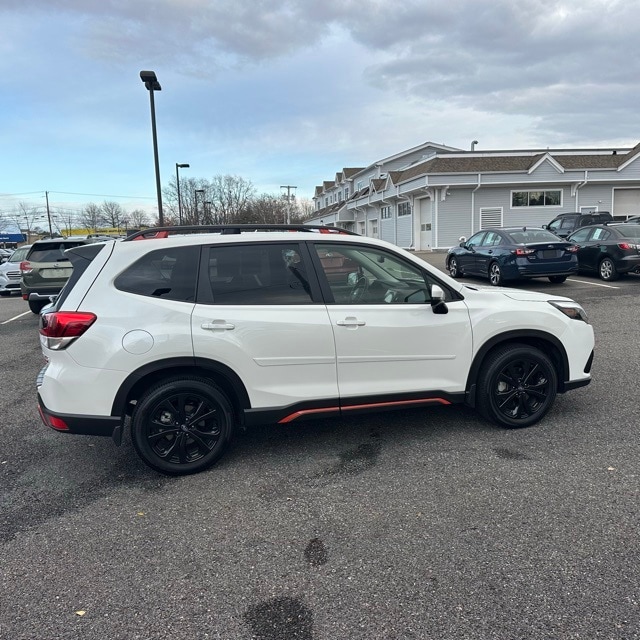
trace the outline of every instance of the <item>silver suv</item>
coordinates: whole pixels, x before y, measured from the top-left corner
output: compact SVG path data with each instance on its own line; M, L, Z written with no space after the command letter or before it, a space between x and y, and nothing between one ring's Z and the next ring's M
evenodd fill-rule
M236 429L262 423L288 423L316 417L336 417L371 411L463 403L477 408L482 416L506 428L528 427L542 418L552 407L556 394L589 384L594 342L593 332L582 307L567 297L507 289L479 289L461 284L410 253L388 243L331 228L303 226L270 227L252 226L177 228L144 231L123 241L85 245L66 252L73 265L73 274L51 310L40 316L41 344L48 362L38 377L38 402L44 423L61 432L112 436L118 445L129 419L134 448L147 465L165 474L186 474L203 470L218 460Z

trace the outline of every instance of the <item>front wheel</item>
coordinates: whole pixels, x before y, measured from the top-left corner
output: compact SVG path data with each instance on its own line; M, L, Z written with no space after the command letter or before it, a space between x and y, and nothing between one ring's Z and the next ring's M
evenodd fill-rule
M457 260L455 257L451 257L449 261L448 268L450 275L454 278L458 278L462 275L459 268Z
M168 475L184 475L200 472L213 465L223 454L231 433L233 422L233 411L226 394L210 380L197 377L182 377L167 380L149 389L139 400L133 413L131 430L134 447L141 459L151 468Z
M551 360L539 349L523 344L509 344L497 349L489 355L481 367L477 387L477 405L480 412L485 418L507 428L521 428L531 426L540 420L552 406L557 392L557 372Z
M504 280L502 274L500 266L497 262L492 262L489 267L489 278L491 286L500 286L504 284Z
M602 280L607 281L612 281L618 279L619 275L616 267L611 258L605 256L601 261L599 265L599 275Z
M548 278L550 282L556 284L563 283L567 280L567 276L549 276L549 278Z

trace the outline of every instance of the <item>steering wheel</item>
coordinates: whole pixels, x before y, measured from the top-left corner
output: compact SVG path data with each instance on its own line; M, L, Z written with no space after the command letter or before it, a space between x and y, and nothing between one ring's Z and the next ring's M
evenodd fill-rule
M369 287L368 279L364 275L360 275L357 280L350 294L350 301L353 305L362 301Z

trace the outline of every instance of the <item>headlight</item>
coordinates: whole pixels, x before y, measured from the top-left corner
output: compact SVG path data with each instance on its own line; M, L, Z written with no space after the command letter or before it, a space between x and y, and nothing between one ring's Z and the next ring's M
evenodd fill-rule
M573 301L560 301L556 300L552 301L551 300L547 302L572 319L584 321L584 322L588 322L588 317L584 309L577 303Z

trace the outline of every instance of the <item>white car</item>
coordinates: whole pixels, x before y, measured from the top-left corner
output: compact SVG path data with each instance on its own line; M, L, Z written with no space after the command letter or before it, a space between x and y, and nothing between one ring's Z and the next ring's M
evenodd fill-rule
M40 315L41 346L48 362L37 378L40 413L46 425L63 432L111 436L119 445L127 417L131 417L131 435L136 451L148 466L167 474L188 474L206 469L220 457L235 429L261 423L280 423L390 409L467 403L493 422L508 428L530 427L550 410L557 394L589 384L594 344L593 331L581 306L567 297L509 289L484 289L463 285L411 254L389 243L327 228L292 226L277 229L238 225L196 234L183 227L142 232L121 242L91 244L68 250L74 272L50 312Z
M13 293L21 294L21 277L20 264L25 258L31 245L25 245L13 251L8 257L7 260L0 265L0 296L9 296Z

